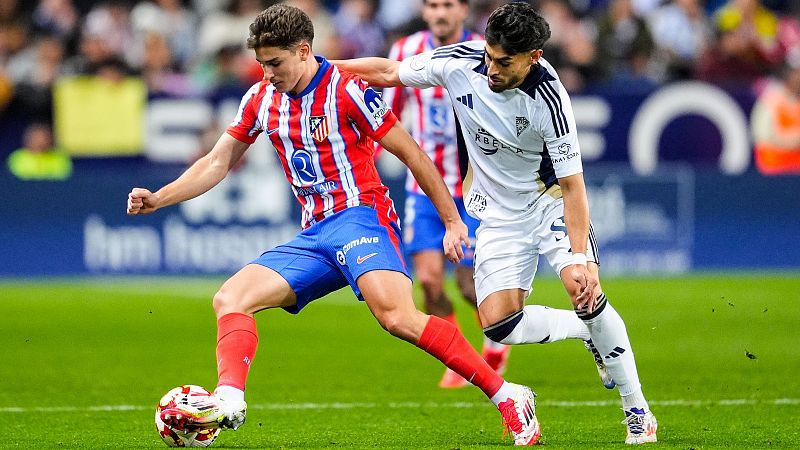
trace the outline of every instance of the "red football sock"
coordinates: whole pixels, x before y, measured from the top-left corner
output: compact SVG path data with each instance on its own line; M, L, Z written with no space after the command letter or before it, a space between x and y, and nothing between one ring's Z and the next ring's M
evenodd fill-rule
M218 386L225 385L244 390L250 366L256 352L258 341L258 335L255 321L252 316L240 313L230 313L218 318L217 350Z
M499 390L504 381L495 371L491 369L458 330L454 325L443 319L431 315L416 346L424 350L441 361L449 368L463 377L479 388L490 398Z

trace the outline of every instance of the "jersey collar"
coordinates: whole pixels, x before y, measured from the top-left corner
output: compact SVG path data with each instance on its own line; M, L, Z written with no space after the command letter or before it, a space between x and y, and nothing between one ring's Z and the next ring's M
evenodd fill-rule
M541 84L547 81L554 81L555 79L543 66L537 63L532 66L530 72L523 81L517 88L523 91L535 99L536 88ZM485 62L485 58L472 70L482 75L487 76L488 68Z
M320 82L331 66L329 62L324 57L314 55L316 61L320 63L320 67L319 67L317 72L311 81L305 89L299 93L295 95L293 95L287 92L286 94L291 98L296 99L304 96L313 90L318 86Z

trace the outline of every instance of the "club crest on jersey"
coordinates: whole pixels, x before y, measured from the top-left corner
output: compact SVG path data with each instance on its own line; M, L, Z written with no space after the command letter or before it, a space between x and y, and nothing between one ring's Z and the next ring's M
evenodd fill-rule
M309 119L309 123L310 131L314 140L318 142L322 142L328 135L329 131L329 127L328 120L327 116L311 116Z
M518 138L526 129L527 129L530 124L529 120L527 118L519 116L516 116L516 133Z

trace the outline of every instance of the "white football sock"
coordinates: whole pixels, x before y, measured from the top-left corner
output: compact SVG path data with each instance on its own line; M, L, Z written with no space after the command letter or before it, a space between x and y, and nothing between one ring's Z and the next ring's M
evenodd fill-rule
M607 301L605 295L601 294L596 304L596 308L591 315L583 311L577 311L590 331L593 344L601 355L608 371L617 385L620 395L626 397L641 391L641 386L635 362L634 355L623 320L614 308Z
M522 344L555 342L569 338L579 338L585 340L590 338L589 329L572 311L556 309L538 305L528 305L523 308L521 319L505 338L500 341L504 344Z
M226 401L244 401L244 391L231 386L223 385L217 387L214 392L214 395Z
M513 396L517 387L517 385L504 381L497 393L496 392L490 399L496 407L502 402Z

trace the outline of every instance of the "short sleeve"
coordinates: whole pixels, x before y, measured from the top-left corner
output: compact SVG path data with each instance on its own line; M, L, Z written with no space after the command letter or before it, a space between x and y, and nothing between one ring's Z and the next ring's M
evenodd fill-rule
M444 67L449 58L434 58L434 52L425 52L405 59L401 62L398 70L398 74L401 81L405 86L417 88L428 88L436 86L444 86Z
M346 81L344 100L347 106L348 118L356 124L357 128L376 141L381 140L398 119L379 94L357 77Z
M226 129L227 133L238 140L245 143L250 144L254 143L256 139L263 129L258 117L258 112L261 100L264 96L261 87L261 81L251 87L243 97L236 116Z

